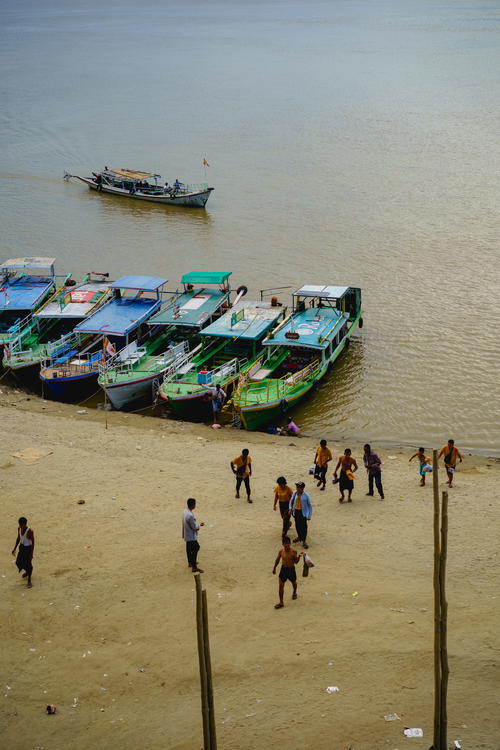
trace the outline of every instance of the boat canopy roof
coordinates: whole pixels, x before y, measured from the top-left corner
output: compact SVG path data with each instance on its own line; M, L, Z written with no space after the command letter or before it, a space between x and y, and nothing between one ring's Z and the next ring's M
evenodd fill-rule
M92 333L119 336L126 336L149 318L159 307L161 303L160 299L140 298L129 298L124 297L119 299L112 299L74 328L76 332Z
M85 318L100 303L102 303L105 297L109 292L109 284L106 282L94 281L93 282L83 283L71 288L64 288L52 296L34 315L39 318Z
M320 307L316 308L309 308L300 312L296 312L289 316L276 333L271 332L264 342L266 346L281 346L305 348L323 350L327 348L329 344L349 317L349 315L331 307Z
M349 291L350 287L342 286L305 285L295 292L293 296L302 297L308 297L324 299L339 299L345 295Z
M153 173L141 171L125 169L121 169L117 170L113 169L102 170L104 174L116 176L125 179L136 180L138 181L149 178L157 178L161 177L161 175Z
M109 287L113 289L127 289L145 291L156 291L169 280L157 277L141 276L124 276L113 282L109 283Z
M0 269L4 269L41 268L50 269L53 276L54 272L55 258L34 256L32 257L16 258L5 261L0 267Z
M4 283L0 282L0 311L9 310L22 310L28 312L34 310L44 298L54 285L54 281L53 277L29 275L16 276L8 280Z
M283 312L283 308L271 306L269 302L249 301L242 300L237 303L226 313L217 320L202 330L200 334L204 336L243 339L253 341L261 340L274 325Z
M181 283L188 284L222 284L228 279L232 272L206 271L208 272L190 272L183 275L181 279Z
M193 291L180 294L167 306L148 321L148 325L168 325L187 326L201 329L220 307L224 301L229 299L229 291L207 288L200 288Z

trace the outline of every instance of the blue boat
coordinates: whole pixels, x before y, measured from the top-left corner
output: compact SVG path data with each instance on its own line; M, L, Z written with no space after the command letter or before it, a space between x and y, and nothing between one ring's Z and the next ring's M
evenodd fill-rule
M73 334L74 338L70 347L63 352L57 349L44 361L40 374L43 383L55 398L66 401L80 400L98 390L97 380L101 363L119 351L123 357L128 357L137 339L145 333L147 320L158 311L161 305L161 290L167 280L163 278L144 276L126 276L108 284L113 294L112 299L74 328Z

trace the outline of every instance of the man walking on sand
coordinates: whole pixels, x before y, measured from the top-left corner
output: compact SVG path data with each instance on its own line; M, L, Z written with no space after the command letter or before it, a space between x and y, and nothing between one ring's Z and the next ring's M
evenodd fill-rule
M381 476L381 461L378 455L371 450L370 444L364 444L364 451L363 462L368 474L368 491L367 496L374 496L373 487L374 481L380 496L380 500L384 500L384 494Z
M312 516L312 507L309 495L304 492L305 485L304 481L295 483L296 489L291 498L289 507L295 521L297 537L292 541L297 542L302 542L303 547L307 550L308 546L306 541L308 529L308 521Z
M343 503L345 498L344 493L347 489L348 495L348 502L353 502L351 497L354 486L354 472L356 472L358 468L356 460L351 456L351 449L347 448L342 456L339 457L334 473L335 480L337 477L337 473L340 466L341 469L340 474L339 487L341 495L339 499L339 503Z
M290 537L286 536L283 539L283 546L279 551L272 572L275 576L277 566L281 559L281 567L279 575L279 603L275 605L275 609L280 609L284 607L283 597L284 593L284 585L287 580L291 581L293 589L292 599L297 600L297 582L295 566L299 561L303 553L298 554L296 550L291 547Z
M326 475L328 467L328 463L332 460L333 456L330 450L327 446L327 440L322 439L319 446L317 446L314 459L314 463L316 467L315 472L315 478L318 480L316 485L322 489L320 490L325 490L326 482Z
M230 461L230 466L233 473L236 477L236 489L235 498L240 499L240 494L239 493L242 482L244 483L247 495L247 502L252 503L251 496L250 481L250 477L252 473L251 458L249 454L249 450L245 448L242 451L241 455L236 457Z
M19 572L24 569L23 578L27 578L27 587L31 589L32 585L31 579L33 568L32 562L35 544L35 539L33 530L29 528L25 517L18 518L18 533L15 545L12 551L12 555L15 556L16 550L19 544L19 549L16 560L16 565Z
M196 506L196 500L190 497L187 501L187 508L183 511L182 522L182 536L186 543L186 553L189 567L191 568L193 573L203 573L204 571L197 566L197 557L200 546L197 540L197 533L200 527L204 526L204 522L197 523L193 512Z
M460 464L462 461L462 457L458 449L454 444L454 440L450 439L446 445L442 447L438 455L438 459L444 454L444 459L445 467L448 478L447 484L451 489L456 467L457 459L458 457Z

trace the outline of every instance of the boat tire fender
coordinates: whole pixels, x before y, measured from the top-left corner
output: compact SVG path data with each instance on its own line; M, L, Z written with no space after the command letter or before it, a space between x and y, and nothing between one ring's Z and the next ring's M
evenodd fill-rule
M289 407L288 403L286 399L282 399L280 402L280 409L282 413L287 413L285 412L289 411Z
M247 294L248 290L248 288L244 285L242 285L237 288L237 295L241 295L240 294L243 296Z
M360 329L364 328L363 327L363 318L360 318L358 324Z

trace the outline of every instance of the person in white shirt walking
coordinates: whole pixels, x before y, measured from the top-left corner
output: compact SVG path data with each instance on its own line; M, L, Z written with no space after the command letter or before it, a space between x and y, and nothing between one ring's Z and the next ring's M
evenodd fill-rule
M197 540L197 533L200 527L204 526L204 522L197 523L196 519L193 512L196 505L196 500L190 497L187 501L187 508L183 511L182 522L182 537L186 543L186 553L189 567L191 568L193 573L203 573L204 571L197 566L197 557L200 546Z
M16 542L11 554L15 557L17 546L19 548L16 560L16 565L19 571L24 570L23 578L27 578L27 587L31 589L32 585L31 579L33 568L33 563L32 563L35 544L35 540L33 530L27 526L28 523L25 517L18 518L18 533Z

